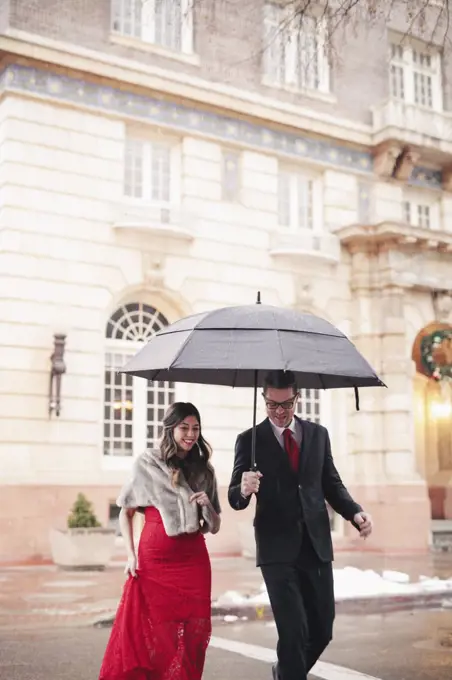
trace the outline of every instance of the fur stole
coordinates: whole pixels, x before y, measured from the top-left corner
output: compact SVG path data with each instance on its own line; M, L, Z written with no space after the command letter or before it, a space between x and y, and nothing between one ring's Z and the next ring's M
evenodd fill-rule
M216 479L214 474L211 488L197 488L193 490L188 484L182 473L179 482L175 487L172 482L172 471L162 458L158 450L149 450L137 458L133 466L131 479L123 487L116 502L119 507L126 508L138 508L155 507L160 513L165 530L168 536L175 536L186 533L194 533L201 530L205 533L211 530L212 524L212 515L210 509L198 506L195 502L190 503L189 499L195 491L206 491L216 512L220 514Z

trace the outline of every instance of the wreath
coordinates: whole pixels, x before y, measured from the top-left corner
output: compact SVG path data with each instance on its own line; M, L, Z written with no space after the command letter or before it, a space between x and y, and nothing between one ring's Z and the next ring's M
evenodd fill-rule
M428 375L438 382L445 379L452 379L452 329L441 329L423 337L421 341L420 351L422 364Z

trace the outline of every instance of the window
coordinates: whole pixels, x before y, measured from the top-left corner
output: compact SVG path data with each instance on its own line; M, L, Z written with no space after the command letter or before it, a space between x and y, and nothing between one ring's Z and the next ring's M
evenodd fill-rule
M297 403L297 408L296 412L299 417L306 420L319 424L321 423L321 394L319 389L300 389L300 397Z
M441 57L439 53L429 52L424 48L420 48L392 43L391 48L390 77L390 88L391 96L407 103L438 110L442 109L442 92Z
M411 225L429 229L431 225L431 220L430 205L414 204L408 201L404 201L404 217L406 222Z
M325 49L325 22L307 15L299 16L294 16L293 9L267 2L264 6L263 64L264 77L273 85L287 85L295 87L301 90L329 91L329 74L328 61Z
M413 195L408 195L403 202L403 217L404 221L412 226L427 229L438 229L440 216L438 200L429 196L425 196L421 193Z
M107 347L105 363L104 408L104 455L123 457L137 456L147 448L156 448L160 435L161 422L166 408L175 400L175 388L173 383L151 382L118 372L152 335L167 325L167 320L162 314L149 305L138 303L131 303L118 308L110 318L107 324Z
M323 414L322 403L324 396L324 392L318 389L300 389L300 397L297 403L296 411L296 415L302 419L318 424L322 424ZM330 522L330 528L332 531L337 530L338 521L338 517L331 507L326 503Z
M321 207L318 180L308 174L288 168L280 167L278 175L278 223L280 227L293 231L306 230L315 230L319 228L321 217Z
M121 535L119 524L119 518L120 508L113 502L109 502L109 513L108 528L114 529L117 537Z
M112 0L112 27L113 31L123 36L135 38L176 52L192 53L193 49L193 20L190 0Z
M131 197L161 203L168 203L171 199L171 189L172 179L171 175L172 155L172 148L171 144L128 138L125 145L124 180L124 195Z
M233 150L222 150L222 201L234 203L240 201L241 181L240 152Z

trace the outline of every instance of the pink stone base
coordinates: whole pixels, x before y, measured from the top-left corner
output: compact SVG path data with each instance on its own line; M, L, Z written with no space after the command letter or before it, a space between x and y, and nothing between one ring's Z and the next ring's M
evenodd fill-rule
M78 492L83 491L92 502L100 522L105 526L108 520L109 503L114 503L119 488L94 486L85 488L66 486L3 486L3 503L0 507L0 563L8 563L49 561L50 557L49 530L54 527L65 527L67 516ZM365 542L359 539L356 530L347 523L344 536L339 538L335 546L335 550L364 550L390 553L405 552L424 552L428 550L430 539L430 504L426 487L422 485L395 485L391 486L375 486L349 487L353 497L373 516L375 527L373 536ZM236 512L229 507L226 488L220 488L220 499L222 510L222 528L218 535L207 537L208 548L212 555L238 555L241 551L238 524L243 521L251 525L254 512L254 501L246 511Z
M114 502L118 492L116 487L101 487L95 486L83 488L76 486L2 486L2 503L0 507L0 562L19 562L28 561L32 562L49 561L50 555L49 529L66 527L67 516L79 492L83 492L93 504L93 508L101 524L105 526L108 522L109 504Z
M109 504L115 502L119 488L92 486L86 488L67 486L3 486L3 501L0 507L0 563L36 563L49 562L51 558L49 532L51 528L65 527L68 514L79 492L83 492L93 504L94 511L103 526L108 524ZM238 512L231 509L227 500L227 488L220 488L220 500L222 508L222 529L216 536L207 535L207 545L212 555L239 555L241 549L237 526L239 521L251 523L254 512L253 503L246 511Z
M349 491L366 512L371 513L374 523L374 530L372 536L365 541L360 540L359 545L361 549L373 551L380 551L388 553L425 552L429 550L431 531L431 509L427 486L423 484L356 486L349 487ZM354 541L357 531L347 523L345 531L345 538Z

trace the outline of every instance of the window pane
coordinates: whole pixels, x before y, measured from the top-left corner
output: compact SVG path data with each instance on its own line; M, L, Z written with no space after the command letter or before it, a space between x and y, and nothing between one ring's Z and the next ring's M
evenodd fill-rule
M293 229L312 229L314 226L314 206L313 202L314 184L314 180L306 176L295 171L280 170L278 178L278 207L279 225L289 227Z
M125 145L124 174L124 195L139 198L143 197L143 145L139 140L127 139Z
M158 202L169 202L170 198L170 148L168 145L152 144L150 149L151 157L151 175L150 179L152 199Z
M318 89L320 84L318 56L320 47L319 42L319 34L317 24L315 20L306 16L304 16L296 21L294 38L296 42L297 49L296 78L297 85L302 88Z
M104 455L131 455L131 447L127 446L132 439L131 425L125 427L125 422L131 419L133 408L133 389L127 385L126 375L117 373L117 366L125 364L126 356L110 353L106 356L105 382L115 383L115 388L112 396L110 388L105 390L104 418Z
M321 423L321 411L320 390L301 389L300 392L300 397L297 403L297 408L296 412L299 417L316 423Z
M286 60L285 48L288 37L282 27L284 26L284 19L281 7L275 4L267 3L264 8L263 44L262 48L263 60L263 71L266 77L271 81L277 83L283 83L285 80L285 58Z
M402 66L391 65L391 78L390 82L391 88L391 95L399 99L405 99L404 80L404 72Z
M403 205L404 218L407 223L411 225L411 205L409 201L405 201Z
M161 423L165 412L169 405L175 401L175 391L174 384L169 385L160 381L157 383L148 382L147 391L147 421L146 425L147 431L147 447L152 449L158 446L161 433Z
M181 47L181 25L182 21L181 4L181 0L155 0L155 41L156 43L173 50L180 51Z
M134 37L166 47L170 49L180 51L182 47L181 42L182 14L182 4L181 0L131 0L112 0L112 29L124 35Z
M430 219L430 207L427 205L418 205L418 226L425 228L430 228L431 224Z
M431 206L427 204L421 204L414 202L405 201L403 205L405 221L414 226L422 228L431 228L432 224L431 216L432 216Z
M414 93L414 100L416 104L432 108L433 106L433 85L431 65L432 65L431 58L430 56L421 53L413 52L413 61L416 67L413 73ZM440 74L438 74L438 78L440 78Z
M302 229L312 229L313 225L313 181L299 175L298 180L298 227Z
M104 455L131 456L137 453L138 435L147 436L148 444L157 445L158 420L166 409L174 400L175 389L174 382L168 390L165 383L161 382L147 389L147 408L141 416L140 406L143 385L129 374L123 374L118 371L143 342L167 325L168 321L159 311L147 304L139 303L131 303L119 307L111 316L106 326L109 348L105 356L104 417L103 427ZM148 423L155 424L155 432L149 437ZM124 340L130 340L131 349L124 351ZM160 412L156 411L157 400L160 407ZM139 433L133 431L138 427ZM134 435L136 440L134 451ZM119 346L119 351L114 350Z
M142 0L113 0L112 5L112 29L126 36L141 37L141 24Z
M393 60L403 60L403 47L400 45L392 44L391 47L391 55Z

